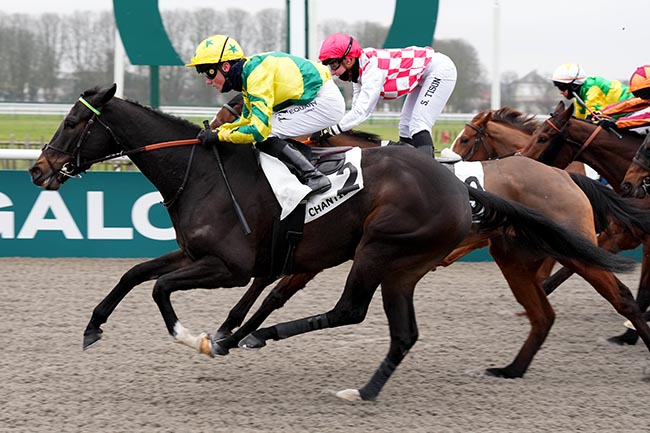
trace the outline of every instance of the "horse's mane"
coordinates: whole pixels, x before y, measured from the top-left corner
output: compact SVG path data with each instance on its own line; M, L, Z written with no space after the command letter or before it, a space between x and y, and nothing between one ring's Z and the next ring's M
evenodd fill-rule
M509 106L505 106L493 112L491 120L496 122L503 123L526 132L527 134L531 134L536 130L539 125L539 121L535 119L535 115L527 115Z
M356 139L373 142L379 145L382 141L380 136L376 134L362 131L354 130L343 131L343 134Z
M184 124L184 125L195 129L199 126L186 119L164 112L159 109L150 106L146 106L137 101L124 98L124 101L131 104L149 111L168 120L178 123ZM81 96L85 98L89 96L93 95L97 93L101 90L100 86L96 86L83 92Z

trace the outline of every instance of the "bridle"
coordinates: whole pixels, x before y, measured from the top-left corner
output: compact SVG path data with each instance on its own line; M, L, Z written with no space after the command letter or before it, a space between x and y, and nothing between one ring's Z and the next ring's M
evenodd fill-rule
M52 171L56 173L57 179L62 182L64 178L81 177L80 173L85 171L94 164L133 154L171 147L200 144L200 140L196 139L192 139L161 142L128 150L124 150L89 161L81 161L81 148L90 136L92 126L96 123L100 124L109 135L117 146L121 148L121 143L108 124L100 118L101 112L81 96L77 99L93 113L91 117L86 124L73 150L69 151L56 147L48 143L42 148L42 153L46 150L52 150L70 157L71 161L66 162L59 170L56 170L48 158L43 156ZM162 203L169 208L177 199L184 190L189 174L196 147L193 147L190 156L183 181L173 198Z
M495 154L495 149L490 147L485 143L484 138L489 137L489 133L484 129L471 123L466 123L465 125L473 130L477 133L474 142L471 147L467 154L461 156L464 161L470 160L477 151L482 146L488 156L488 160L498 159L506 157L511 156L517 153L517 152L510 153L505 155L501 155Z
M579 147L578 151L574 154L572 159L569 163L576 161L577 159L586 149L593 141L599 133L603 129L601 125L597 125L597 126L584 143L581 143L563 135L562 137L565 141ZM560 134L563 134L567 124L563 125L561 129L551 121L552 116L544 121L555 131Z
M640 146L632 160L632 162L646 172L650 173L650 147L646 147L644 139L644 143ZM640 186L646 194L646 196L650 196L650 175L645 175L642 180Z

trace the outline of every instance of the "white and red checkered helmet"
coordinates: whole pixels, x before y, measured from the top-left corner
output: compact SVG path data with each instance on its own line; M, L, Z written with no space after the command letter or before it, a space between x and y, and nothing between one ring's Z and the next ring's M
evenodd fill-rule
M327 37L322 43L319 55L320 62L330 59L358 58L361 55L362 49L356 39L349 35L340 33L336 33Z

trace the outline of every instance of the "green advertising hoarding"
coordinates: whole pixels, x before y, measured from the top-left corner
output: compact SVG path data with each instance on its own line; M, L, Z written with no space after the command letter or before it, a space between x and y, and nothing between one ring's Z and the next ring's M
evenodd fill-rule
M161 203L161 196L147 179L139 172L89 172L80 179L70 179L57 191L45 191L33 185L27 171L0 171L0 257L155 257L176 249L175 235L168 213Z

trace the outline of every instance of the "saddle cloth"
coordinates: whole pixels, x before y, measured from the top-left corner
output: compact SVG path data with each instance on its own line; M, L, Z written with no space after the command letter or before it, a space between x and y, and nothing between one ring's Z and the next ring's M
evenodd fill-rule
M311 222L335 208L363 189L363 179L361 167L361 148L355 147L345 152L345 161L342 169L327 176L333 186L326 192L309 197L306 204L305 223ZM286 165L273 156L260 151L259 155L262 168L281 207L281 220L288 216L312 190L301 182L289 170Z

